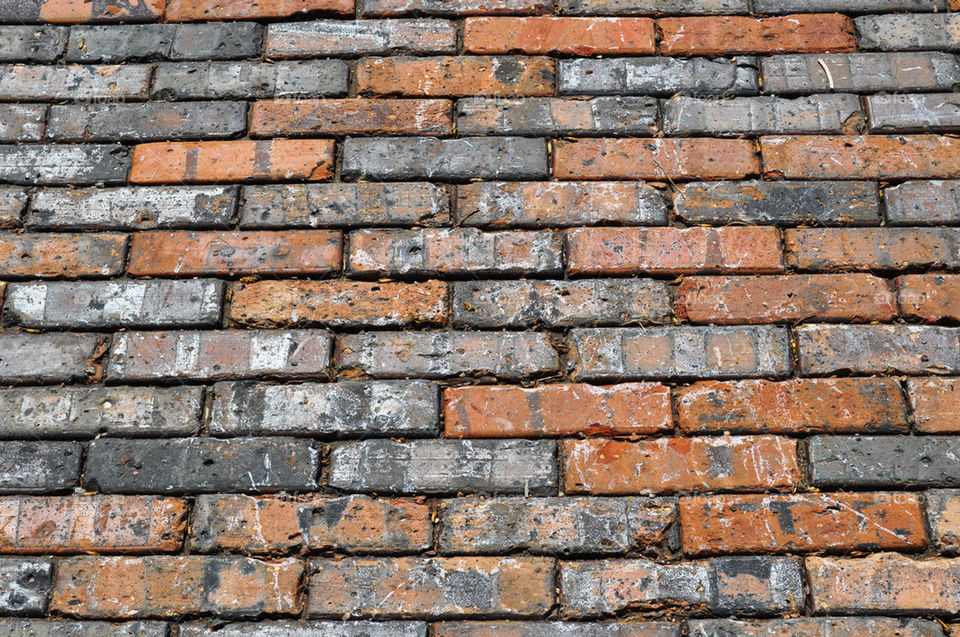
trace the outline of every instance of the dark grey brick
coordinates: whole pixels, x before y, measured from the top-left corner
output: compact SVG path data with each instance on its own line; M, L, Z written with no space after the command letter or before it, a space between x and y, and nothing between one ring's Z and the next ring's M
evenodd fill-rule
M904 51L929 50L940 50L955 51L960 50L960 15L953 13L928 13L926 14L907 14L873 15L856 18L855 23L858 35L858 45L861 50Z
M0 559L0 612L13 615L43 613L47 607L47 602L52 586L52 561L36 558L4 557Z
M946 327L910 325L833 325L819 324L796 327L801 371L804 375L819 375L850 371L860 374L884 374L892 371L905 374L960 373L960 329Z
M0 145L0 182L30 185L53 185L107 183L121 183L126 180L131 160L129 150L121 145L106 144L102 145Z
M732 619L713 619L691 620L687 621L688 637L771 637L777 635L783 636L818 635L822 637L848 635L866 635L895 637L945 637L945 633L936 622L918 619L874 617L833 617L815 618L804 617L800 618L749 621Z
M331 56L388 55L411 53L456 53L457 33L455 24L446 20L430 19L411 19L385 20L367 19L363 20L321 20L305 22L277 23L268 25L264 53L268 58L285 58Z
M26 189L7 186L0 186L0 228L9 228L14 227L20 224L23 212L25 211L29 198Z
M66 27L25 25L0 25L0 61L7 62L29 61L34 62L51 62L55 60L63 53L67 39L68 30Z
M114 623L102 621L78 621L51 619L8 619L0 619L0 637L167 637L168 633L167 625L163 622L147 621L140 621L121 623Z
M716 182L696 182L678 186L673 208L677 215L690 224L704 224L724 225L736 222L751 224L787 226L808 225L841 226L846 225L880 225L880 200L877 185L873 182L839 181L804 182L800 181L744 181L740 182L720 181Z
M185 24L177 25L169 57L175 60L198 60L252 58L260 55L264 27L254 22L215 22L211 23Z
M255 57L259 56L262 37L262 27L256 23L244 22L229 23L120 25L98 26L76 26L72 27L65 57L66 61L83 62L121 62L135 60L222 60Z
M328 480L329 486L347 491L371 491L381 493L437 494L464 492L487 492L541 495L555 494L557 487L556 441L506 440L419 440L404 443L378 439L343 444L331 450Z
M38 104L0 104L0 141L9 142L40 141L43 135L47 106Z
M343 143L343 176L352 177L391 180L415 179L464 180L480 178L489 179L535 179L549 176L546 140L517 137L492 137L472 139L402 138L349 138Z
M898 436L816 436L809 441L808 449L813 483L817 487L844 488L878 488L951 487L960 486L960 438L926 436L920 437Z
M89 438L99 434L126 436L146 436L193 435L199 427L202 408L202 388L182 386L169 388L153 387L70 387L16 388L0 390L0 436L25 439L71 437Z
M758 133L834 133L855 132L860 121L860 105L858 96L846 94L825 94L790 99L771 97L743 97L719 100L679 96L662 102L664 133L675 135L736 135Z
M857 53L778 55L762 59L760 63L765 92L775 94L815 93L832 90L865 93L885 91L932 90L951 90L960 80L960 63L956 56L938 52L924 53L897 52L893 53Z
M227 62L167 63L158 65L154 76L151 94L155 99L193 99L197 98L228 99L317 97L342 95L347 92L348 65L342 60L307 60L303 61L284 61L273 63L245 62Z
M732 60L726 59L646 57L635 58L573 59L559 61L559 93L564 94L613 95L656 95L668 97L678 93L705 95L753 95L759 92L755 59L747 56Z
M439 388L429 381L351 381L332 383L312 383L281 385L253 382L217 383L214 387L214 398L211 410L210 432L215 435L260 435L264 434L330 436L411 436L436 434L439 420Z
M801 13L810 12L829 12L856 13L898 11L941 11L946 10L946 0L753 0L753 8L756 13L767 14Z
M658 109L656 99L645 97L599 97L588 100L549 98L504 99L500 98L468 98L457 101L457 131L462 134L503 134L526 135L583 134L622 134L647 135L656 130Z
M32 283L14 283L8 287L2 315L6 321L34 328L87 328L100 329L120 327L153 327L176 326L186 327L219 326L220 308L224 293L224 282L205 280L125 280L121 281L75 281Z
M41 493L61 491L75 487L79 484L82 456L82 447L80 443L55 441L42 442L30 441L0 441L0 493L8 494L17 493Z
M406 621L348 621L304 621L290 622L279 621L271 622L219 624L213 626L198 624L181 624L179 628L179 637L426 637L426 624L422 622Z
M246 128L246 104L239 102L189 102L185 103L141 103L70 105L52 105L45 137L49 140L64 141L128 141L137 142L176 139L228 138L243 133Z
M88 359L94 356L98 343L98 335L58 333L46 334L24 333L0 333L0 383L10 384L24 382L57 383L85 379L86 375L95 372L88 364Z
M103 102L120 101L130 98L146 97L151 70L151 65L59 66L40 66L13 64L0 66L0 99L14 101L45 101L56 100L89 101L94 100Z
M202 438L134 440L111 438L96 439L89 444L84 481L85 488L106 493L165 493L170 494L236 492L273 492L285 490L309 491L315 489L320 460L319 452L308 439L268 438L237 438L225 440Z
M695 14L726 14L749 13L748 0L685 0L681 2L674 0L558 0L558 6L561 13L575 15L640 15L666 13L672 15Z
M884 189L884 201L888 224L895 226L912 226L949 225L960 223L960 180L934 180L930 181L910 181Z
M938 94L918 94L878 95L866 97L871 132L910 131L953 131L960 130L960 93L940 93Z

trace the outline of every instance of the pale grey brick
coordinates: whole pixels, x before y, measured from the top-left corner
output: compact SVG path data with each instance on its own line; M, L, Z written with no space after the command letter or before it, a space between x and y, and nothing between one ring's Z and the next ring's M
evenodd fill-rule
M765 58L760 62L765 92L775 94L815 93L832 90L865 93L885 91L934 90L951 90L960 80L960 63L956 56L938 52L924 53L896 52L892 53L853 53L778 55ZM829 77L823 68L829 69Z
M151 69L150 65L68 66L32 66L16 64L12 65L0 65L0 99L15 101L83 100L118 101L130 98L141 98L146 96Z
M681 637L681 625L658 621L645 620L643 622L627 623L617 621L568 622L542 620L538 621L507 621L459 622L453 621L437 623L434 635L438 637L488 637L492 635L511 634L517 637Z
M464 15L499 14L542 14L552 10L552 3L548 0L497 0L492 4L482 0L459 0L455 3L448 0L404 0L400 3L396 0L361 0L364 15L390 16L407 15L447 15L451 16Z
M86 375L93 372L87 363L97 350L98 338L95 334L80 334L58 333L47 334L25 333L0 333L0 382L7 384L26 382L53 383L66 382L85 379Z
M246 131L246 104L239 102L189 102L185 103L142 103L71 105L52 105L45 136L48 140L85 142L100 141L124 141L139 142L178 139L212 139L233 137Z
M452 53L456 51L457 31L455 25L449 21L433 19L412 19L384 20L368 19L364 20L322 20L306 22L276 23L268 25L264 53L269 58L285 58L329 56L385 55L417 53Z
M166 623L153 621L140 621L121 623L115 623L103 621L77 621L54 619L21 619L7 618L0 620L0 637L167 637L168 632Z
M220 624L210 626L199 624L182 624L179 628L179 637L426 637L427 630L425 622L405 621L300 621L294 622L280 621L274 622Z
M0 104L0 141L11 142L39 141L43 135L47 106L38 104Z
M923 226L955 224L960 223L960 180L934 180L930 181L910 181L884 189L884 201L888 224L895 226Z
M248 22L221 23L175 24L80 25L72 27L65 57L66 61L85 62L121 62L133 60L220 60L255 57L259 56L263 29L259 24Z
M756 13L767 14L801 13L808 12L828 12L857 13L895 11L942 11L947 9L946 0L753 0L753 8Z
M673 15L694 14L726 14L749 13L748 0L685 0L681 2L674 0L559 0L558 5L561 13L575 15L640 15L665 13Z
M678 93L705 95L753 95L759 92L755 59L751 57L740 57L735 60L726 59L647 57L639 58L572 59L559 61L559 94L615 95L656 95L668 97Z
M46 145L0 145L0 182L30 185L53 185L107 183L120 183L126 180L131 160L129 150L121 145L107 144L100 145L90 144L80 145L50 144Z
M4 557L0 559L0 612L14 615L43 613L47 607L47 599L51 592L52 578L52 561L36 558Z
M874 488L960 487L960 438L925 436L920 437L900 436L816 436L809 441L808 448L813 484L819 487L863 489Z
M771 97L742 97L720 100L680 96L662 101L663 117L663 130L666 134L696 136L776 133L780 134L795 133L843 133L855 129L860 121L860 105L858 96L846 94L825 94L790 99Z
M21 188L0 185L0 228L10 228L19 225L24 211L26 209L29 197L25 189Z
M157 65L150 96L156 99L193 99L198 98L229 99L320 97L346 94L348 69L346 62L339 60L306 60L302 61L282 61L274 63L244 62L227 62L167 63Z
M875 50L890 51L944 50L953 51L960 50L960 15L953 13L927 13L925 14L897 14L864 16L855 19L859 49L869 51Z
M503 134L526 135L587 134L620 134L647 135L656 130L658 107L656 99L647 97L599 97L588 100L549 98L526 98L516 99L494 98L468 98L457 101L457 131L462 134Z
M867 108L871 132L910 131L951 131L960 130L960 93L940 93L938 94L916 94L876 95L867 97Z
M81 444L76 442L54 441L39 442L35 441L0 441L0 493L8 494L19 493L45 493L71 489L79 484L81 464L83 455Z
M918 619L874 617L826 617L824 618L798 618L749 621L732 619L716 619L688 620L688 637L767 637L793 635L818 635L822 637L849 635L900 637L945 637L945 633L936 622Z
M833 325L819 324L796 327L801 372L806 375L819 375L850 371L860 374L884 374L890 371L907 374L947 373L960 374L960 329L947 327L912 325Z
M41 62L51 62L57 59L63 52L67 39L68 29L64 27L45 25L1 25L0 30L0 62L16 62L20 61Z

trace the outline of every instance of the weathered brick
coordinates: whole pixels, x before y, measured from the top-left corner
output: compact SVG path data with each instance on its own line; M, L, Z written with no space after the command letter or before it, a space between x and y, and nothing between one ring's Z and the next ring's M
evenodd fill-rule
M663 129L665 133L683 135L734 135L760 133L841 133L856 129L860 119L860 105L858 96L846 94L825 94L790 99L767 96L759 97L743 97L728 99L708 99L680 96L663 101Z
M927 505L927 517L930 526L931 540L936 548L945 553L956 554L960 548L960 490L943 490L930 490L925 493Z
M0 141L7 142L17 142L40 141L43 136L47 114L47 106L38 104L0 104Z
M97 435L147 436L192 435L198 431L203 403L201 387L75 387L17 388L0 390L0 429L4 435L24 439L53 438L91 438Z
M856 44L853 23L848 17L837 14L820 14L764 18L742 17L744 16L664 18L657 20L657 27L661 34L660 51L667 55L709 55L769 53L812 53L856 51Z
M527 227L595 225L609 222L624 225L665 225L667 218L666 205L663 197L651 187L640 183L620 182L480 182L457 186L456 225L491 227Z
M163 379L191 379L214 380L255 377L264 375L287 377L318 375L326 373L330 360L330 335L322 330L224 330L214 331L123 332L115 336L107 373L108 378L113 381L143 381Z
M576 59L560 60L558 64L558 94L615 95L657 95L667 97L679 93L690 93L698 95L753 95L759 92L756 62L750 58L727 59L643 57L637 58ZM960 75L960 64L956 72Z
M953 438L927 436L919 437L899 436L831 437L819 436L811 439L808 448L813 484L818 487L867 488L938 487L960 486L960 442Z
M457 131L462 134L500 134L523 135L589 134L622 134L647 135L656 130L658 108L656 99L649 97L598 97L587 100L552 98L465 98L457 101Z
M140 61L148 59L171 60L209 60L257 57L261 54L262 28L258 23L228 23L185 25L160 24L138 25L83 26L72 28L65 56L66 61L85 62L122 62L130 60Z
M340 60L306 60L265 63L240 61L232 62L205 62L158 65L153 79L151 96L155 99L227 99L304 98L342 95L347 93L348 64Z
M134 276L161 276L211 274L226 275L249 274L321 274L340 271L342 251L340 233L322 230L295 230L289 231L229 232L143 232L133 235L127 271Z
M514 621L456 622L451 621L433 624L435 637L680 637L680 625L647 620L640 623L602 622L597 621L588 623L548 621L536 621L522 622Z
M753 144L746 140L731 140L700 138L670 139L602 139L559 140L554 143L553 164L554 175L559 179L595 179L602 178L625 179L722 179L739 178L760 173L760 166Z
M194 102L182 103L63 105L52 105L45 135L46 139L60 141L147 141L174 138L183 139L224 138L242 134L246 129L246 104L233 102Z
M938 52L922 53L894 52L890 53L848 53L797 55L777 55L761 59L760 66L765 92L773 94L789 94L837 91L862 92L952 89L960 80L960 61L954 56Z
M295 58L302 57L360 55L388 55L410 53L454 53L456 49L457 31L454 24L446 20L423 19L374 20L350 21L336 20L272 24L268 26L264 50L265 55L272 58Z
M855 20L860 50L906 51L927 50L960 50L960 15L943 13L928 13L926 14L896 14L863 16Z
M873 554L863 559L829 558L810 557L806 559L806 564L814 612L821 613L837 612L842 613L872 611L942 615L957 613L960 609L960 560L940 559L918 560L893 553Z
M15 227L20 225L22 215L27 208L27 204L30 198L25 189L17 187L7 186L0 185L0 228L6 229ZM35 198L45 190L39 190L34 195Z
M224 551L241 551L245 553L277 553L299 549L374 552L409 552L427 550L431 545L430 507L425 503L407 499L375 499L361 495L339 497L307 496L292 499L288 496L276 497L256 497L241 495L202 495L197 498L191 529L190 549L205 553Z
M0 19L24 23L29 22L75 23L128 22L153 22L161 19L164 11L164 0L146 0L142 2L129 0L95 0L80 2L69 0L19 0L15 2L6 3L0 9Z
M785 231L785 248L787 265L806 271L899 270L914 267L955 267L960 256L957 246L960 239L960 230L953 228L833 228L829 229L789 229Z
M679 498L680 523L683 529L683 550L688 555L808 551L897 550L922 550L927 542L920 499L916 494L900 493L861 494L847 493L778 495L734 495Z
M251 4L242 0L167 0L166 18L175 21L198 20L246 19L282 18L305 13L324 12L343 14L352 14L354 9L353 1L347 0L273 0Z
M245 186L243 193L243 208L240 219L240 227L328 227L441 225L449 219L449 202L446 192L440 187L425 183L334 183L330 184L305 184Z
M71 145L65 144L19 145L0 144L0 181L28 185L76 185L101 183L121 183L126 180L131 161L129 150L120 145L108 144Z
M334 383L308 383L292 385L277 385L252 382L219 383L215 385L209 428L214 435L263 435L267 434L329 436L357 435L400 436L435 435L438 429L439 393L437 386L426 381L400 380L396 381L345 381Z
M581 55L614 54L653 54L656 50L654 21L648 18L579 18L543 16L518 18L510 17L487 17L467 18L464 23L464 51L485 54L518 52L532 54L559 53Z
M153 621L139 621L119 623L95 621L77 621L57 619L25 619L3 618L0 622L0 633L6 637L24 636L35 637L167 637L168 629L165 623Z
M60 441L38 442L0 441L0 493L44 493L68 490L79 485L83 449L79 443Z
M949 433L960 431L960 379L946 378L916 378L907 380L907 388L913 412L913 416L916 430L925 433Z
M367 16L433 15L480 15L534 14L549 13L553 8L547 0L460 0L454 3L443 0L362 0L363 14Z
M5 233L0 241L0 274L7 277L56 277L73 278L117 275L123 271L127 237L120 234L35 234Z
M417 440L403 443L380 439L348 443L334 448L330 454L328 477L329 486L347 491L408 494L453 494L459 492L488 492L506 494L553 495L557 487L556 462L556 442L544 440Z
M339 337L340 370L347 372L356 371L383 378L419 377L428 378L440 378L456 376L494 376L506 380L542 375L559 370L559 358L548 338L541 333L527 332L510 332L498 333L443 331L419 332L363 332L356 334L346 334Z
M802 578L797 560L790 558L764 557L729 557L667 565L644 559L561 562L561 617L582 618L601 616L629 610L734 612L738 614L766 614L795 610L803 604Z
M559 384L528 388L505 386L471 386L447 388L444 392L445 436L455 438L488 438L562 436L572 436L580 434L639 435L670 431L673 426L669 388L657 383L631 383L611 386L598 386L583 384Z
M847 274L838 274L731 277L710 277L694 276L685 278L677 290L676 314L679 319L695 323L725 324L790 323L817 321L840 321L853 322L890 321L898 316L897 299L885 280L869 274Z
M13 284L8 288L3 308L3 316L6 321L34 328L59 328L102 329L113 327L187 327L218 326L220 319L220 304L223 297L224 287L222 282L205 280L167 281L124 281L57 282Z
M960 181L932 180L934 181L910 181L894 186L884 188L884 202L888 224L895 226L921 226L947 224L955 224L960 222Z
M53 333L49 334L23 333L0 334L0 383L11 384L26 382L37 383L59 383L85 380L88 375L96 375L98 370L94 363L98 354L99 340L96 334Z
M0 552L5 553L167 552L179 550L182 544L186 523L187 503L182 500L149 496L70 496L66 497L14 497L0 498Z
M885 378L832 378L828 379L792 379L779 382L763 380L725 381L704 381L676 390L678 427L686 433L716 433L728 431L739 433L766 433L803 434L817 432L906 432L908 428L907 407L896 380Z
M0 61L7 62L27 61L34 62L53 62L63 53L67 41L68 29L64 27L52 26L18 25L2 25L0 29Z
M674 212L688 223L724 225L734 223L787 226L796 225L879 225L881 216L878 190L875 183L867 182L820 180L816 182L794 181L744 181L696 182L679 186L674 201Z
M178 637L364 637L427 637L427 624L423 622L409 621L299 621L293 622L275 621L225 624L221 622L212 625L196 623L180 624ZM907 637L918 637L913 634Z
M88 446L84 479L84 487L106 493L160 493L169 494L235 492L272 492L284 490L313 490L320 461L318 451L309 440L275 437L221 439L208 438L155 439L141 440L102 438L92 441Z
M398 95L435 97L486 95L551 96L554 91L554 61L547 57L484 56L449 57L445 56L423 58L398 56L387 58L371 58L360 60L356 70L357 87L361 94Z
M866 96L866 100L871 132L912 131L949 131L960 128L960 104L950 101L955 99L951 93L933 94L885 95Z
M27 227L41 229L136 229L141 230L162 227L224 227L231 223L237 203L237 188L232 186L184 186L168 187L149 187L39 189L33 193L26 221Z
M545 558L510 557L464 557L432 558L408 557L404 558L349 558L341 560L317 559L311 561L309 593L306 611L309 616L377 616L406 618L489 615L512 616L531 616L542 615L549 611L554 601L553 561Z
M603 439L567 440L562 442L562 457L565 492L610 495L688 491L738 490L757 491L789 488L802 482L802 474L798 465L796 441L774 436L754 436L726 437L662 438L635 442ZM765 459L761 464L755 460L759 457Z
M854 371L859 374L881 374L893 371L906 374L943 373L960 373L960 334L956 328L908 325L826 325L822 324L796 327L801 373L805 375L831 374L846 370Z
M516 498L487 499L463 498L444 500L439 509L442 522L439 548L442 553L502 553L522 550L537 554L615 554L658 545L664 542L676 518L676 505L672 500L663 498L598 498L576 497L548 498Z
M448 100L354 99L324 99L320 100L298 100L262 101L254 103L251 112L250 136L267 137L279 135L307 135L317 133L327 135L395 135L408 134L445 135L453 133L452 102Z
M342 176L379 180L405 180L418 179L441 180L499 179L534 179L547 177L549 174L547 140L519 137L498 137L443 139L428 137L407 137L401 138L376 137L372 138L349 138L343 143Z
M662 282L646 279L598 279L571 281L480 281L456 282L453 287L453 323L455 327L469 326L486 328L523 327L542 325L562 327L596 325L616 325L640 322L665 323L671 316L671 302L669 289Z
M59 562L50 605L50 609L82 617L128 618L133 617L178 617L185 614L207 613L221 617L254 617L264 613L293 615L301 609L298 583L303 571L303 563L293 558L267 562L245 557L211 556L84 557L67 558Z
M765 14L777 14L797 12L824 12L829 11L859 13L893 11L933 11L944 10L946 6L944 0L753 0L755 12Z
M703 228L635 228L610 227L606 228L577 228L567 232L567 272L576 275L618 275L647 273L660 274L725 273L772 273L781 270L780 240L778 231L773 228Z
M870 635L874 637L945 637L940 625L934 622L920 619L875 617L807 618L799 618L752 621L729 619L704 619L687 621L688 637L727 637L734 635L745 637L771 637L775 636L788 637L830 637L834 635Z
M6 615L39 614L46 610L51 588L52 562L44 559L5 557L0 559L0 611Z
M749 13L749 7L746 0L687 0L681 4L671 0L558 0L558 7L561 13L581 15L623 15L668 13L673 14L695 14L699 13L710 14Z
M150 65L140 65L82 66L78 65L56 66L13 65L0 65L0 99L16 101L37 100L86 100L117 101L129 98L141 98L146 96L151 69Z
M960 319L960 278L956 275L906 275L898 278L898 302L905 318L918 319L928 322L935 322L947 319L952 321Z

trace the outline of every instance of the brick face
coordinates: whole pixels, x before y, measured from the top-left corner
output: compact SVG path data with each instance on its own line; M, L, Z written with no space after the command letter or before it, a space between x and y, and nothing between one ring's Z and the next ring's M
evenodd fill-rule
M660 50L667 55L716 55L752 53L814 53L856 51L853 23L849 18L836 14L817 15L811 14L758 19L743 17L701 17L665 18L657 21L657 27L661 33Z

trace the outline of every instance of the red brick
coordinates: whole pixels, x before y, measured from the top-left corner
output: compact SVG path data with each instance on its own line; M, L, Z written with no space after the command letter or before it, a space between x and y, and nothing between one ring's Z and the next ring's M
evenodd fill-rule
M927 541L919 495L909 493L828 493L786 495L730 495L681 498L679 502L684 552L689 555L799 551L900 550L924 549Z
M937 322L946 319L953 321L960 320L960 275L927 274L923 275L905 275L898 279L898 299L904 318L917 319L929 322Z
M954 228L802 228L785 230L784 237L786 262L790 266L801 270L820 271L863 270L897 270L913 267L950 267L960 263L960 257L955 253L954 244L959 235Z
M152 556L143 558L121 557L75 557L61 560L58 566L50 607L52 611L85 617L122 618L145 617L177 617L184 614L208 613L215 616L232 617L254 617L263 613L292 615L300 612L299 582L303 569L303 564L294 558L269 562L242 557Z
M767 433L801 434L816 433L904 432L908 429L907 408L897 380L886 378L836 378L832 379L794 379L782 381L755 380L733 381L704 381L676 390L678 427L686 433L706 432Z
M258 180L298 180L319 181L333 177L334 145L333 140L301 140L273 139L256 141L248 140L205 142L162 142L137 145L133 150L133 161L129 179L131 183L150 184L173 183L204 183L208 182Z
M346 280L311 281L268 281L241 283L234 287L229 317L235 323L246 326L265 327L311 324L324 324L337 326L364 325L376 326L445 324L448 315L447 284L438 280L414 283L350 281Z
M56 23L115 22L124 21L157 21L162 17L166 0L117 0L113 2L96 2L92 0L43 0L40 7L40 19L45 22ZM27 1L26 5L35 4Z
M761 137L760 144L764 174L770 178L805 179L891 179L924 178L954 178L960 175L960 141L953 137L933 135L912 135L894 136L873 135L869 136L823 136Z
M648 18L591 18L547 17L518 18L508 17L489 17L467 18L464 25L464 48L467 52L488 54L517 52L532 54L562 53L580 55L611 54L653 54L656 49L653 20Z
M538 14L552 12L553 6L549 0L460 0L453 2L446 0L363 0L363 11L365 16L434 15L489 15L512 14Z
M0 275L18 277L61 277L65 278L111 276L120 274L123 270L127 244L126 234L2 234L0 238Z
M680 228L639 228L605 227L601 228L580 228L567 231L567 270L571 275L594 274L612 275L650 273L658 274L727 273L772 273L781 270L780 236L778 231L772 227Z
M657 28L661 31L660 52L666 55L704 55L794 53L848 52L857 50L852 19L838 14L805 14L765 18L757 18L738 16L724 16L665 18L657 20Z
M554 145L554 175L559 179L647 179L654 180L677 179L738 179L760 173L760 162L755 153L755 144L748 140L700 138L651 139L599 139L557 140Z
M960 432L960 378L916 378L907 380L907 388L913 410L914 423L917 431L925 433L949 433Z
M452 101L439 99L422 100L379 99L326 99L322 100L288 100L255 102L251 108L250 136L271 137L281 135L303 135L316 133L326 135L393 135L406 134L447 135L453 132Z
M181 547L186 524L187 504L184 500L151 496L135 496L99 495L95 496L45 497L10 497L0 499L0 552L29 554L54 553L116 552L120 553L163 552L177 551Z
M629 383L610 386L575 384L545 385L537 388L473 386L446 389L444 395L446 436L456 438L490 438L591 435L632 435L658 433L673 428L669 388L657 383Z
M798 486L803 481L797 458L796 441L774 436L746 436L714 438L665 438L633 442L601 439L563 441L563 473L566 493L631 494L644 492L665 493L688 491L781 489Z
M136 276L163 276L209 274L224 275L253 274L319 274L339 271L342 252L340 232L316 230L293 231L225 232L166 232L160 231L135 234L131 245L128 272Z
M300 13L311 12L326 12L340 14L352 14L354 10L354 0L259 0L255 3L248 0L167 0L166 18L169 21L253 19L290 17Z
M739 277L691 277L684 279L677 292L676 313L678 318L692 322L722 324L815 321L847 321L852 322L889 321L897 316L897 307L893 293L883 279L867 274L828 274Z
M357 86L360 94L424 96L429 97L488 95L553 96L555 82L554 61L545 57L455 57L441 56L437 57L401 57L364 59L359 62L356 70Z

